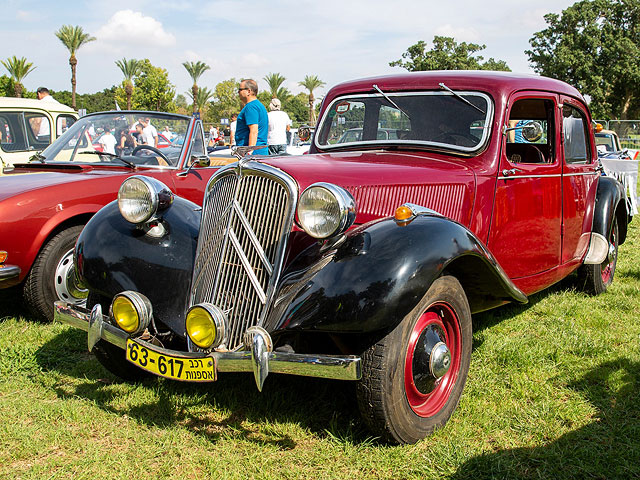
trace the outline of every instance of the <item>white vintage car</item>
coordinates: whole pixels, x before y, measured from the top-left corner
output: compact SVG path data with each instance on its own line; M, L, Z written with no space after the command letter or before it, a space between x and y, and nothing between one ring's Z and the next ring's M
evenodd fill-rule
M41 100L4 97L0 97L0 175L2 171L2 167L11 166L15 163L28 161L30 157L46 148L71 125L77 120L78 114L71 108L54 100Z

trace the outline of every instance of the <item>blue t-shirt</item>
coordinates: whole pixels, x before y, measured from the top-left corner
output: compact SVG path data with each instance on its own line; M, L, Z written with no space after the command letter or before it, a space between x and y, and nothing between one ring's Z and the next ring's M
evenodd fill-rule
M258 135L256 145L267 145L268 125L268 115L266 109L262 103L256 99L246 104L238 116L235 137L236 145L241 146L247 146L249 139L249 129L248 125L258 124ZM267 148L252 151L253 154L262 155L268 155L269 153Z

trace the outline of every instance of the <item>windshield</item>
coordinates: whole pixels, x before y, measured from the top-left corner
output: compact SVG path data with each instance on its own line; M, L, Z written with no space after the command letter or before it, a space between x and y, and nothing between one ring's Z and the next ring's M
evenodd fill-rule
M124 113L117 111L83 117L76 122L38 157L38 161L48 162L65 162L84 163L107 162L118 164L127 163L162 166L177 166L184 142L174 142L175 139L184 139L189 125L189 118L174 115L146 112Z
M358 145L370 145L377 146L407 144L424 145L464 152L472 152L481 149L489 135L489 128L493 114L493 105L489 97L483 93L462 91L455 92L473 105L470 105L460 98L446 92L400 93L385 92L387 97L377 94L342 97L333 101L323 116L315 137L316 145L322 149L337 148Z

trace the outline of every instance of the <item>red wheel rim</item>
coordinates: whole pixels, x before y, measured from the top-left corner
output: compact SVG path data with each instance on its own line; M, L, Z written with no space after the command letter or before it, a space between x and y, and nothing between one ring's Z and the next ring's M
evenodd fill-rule
M405 360L404 377L406 397L411 408L416 414L422 417L429 417L434 415L444 407L456 382L460 369L461 361L462 343L459 320L453 308L446 303L435 303L418 319L410 336ZM421 392L416 385L415 380L413 362L417 344L423 332L429 328L435 328L445 336L443 340L451 354L451 363L448 371L440 379L436 380L433 390L427 393Z
M612 281L616 262L617 254L617 240L616 235L615 224L612 228L610 243L613 247L613 253L609 257L608 262L605 260L602 265L601 274L602 281L604 285L609 285Z

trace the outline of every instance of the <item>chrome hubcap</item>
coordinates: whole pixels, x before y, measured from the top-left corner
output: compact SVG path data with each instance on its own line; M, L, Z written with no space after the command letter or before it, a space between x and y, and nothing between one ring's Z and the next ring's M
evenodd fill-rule
M616 249L614 244L610 243L609 246L607 258L607 263L611 263L614 261L615 257Z
M439 342L432 348L430 355L430 362L429 366L431 373L436 380L441 378L448 372L451 365L451 354L448 348L444 342Z
M54 281L56 294L59 299L75 305L85 304L88 294L88 290L79 288L76 284L74 276L75 276L73 261L73 249L71 249L60 260L56 268Z

